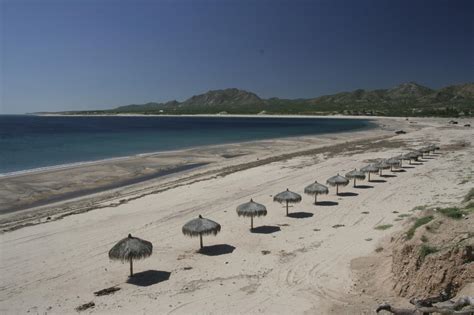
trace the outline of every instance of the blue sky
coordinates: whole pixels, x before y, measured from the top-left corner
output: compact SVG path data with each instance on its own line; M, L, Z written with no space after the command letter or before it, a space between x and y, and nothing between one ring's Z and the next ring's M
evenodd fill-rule
M213 0L137 1L105 0L1 0L0 113L20 113L36 111L109 108L121 105L154 101L182 100L207 90L234 87L250 90L262 97L305 98L360 88L387 88L403 82L414 81L436 88L452 84L474 81L474 1L401 0L317 1Z

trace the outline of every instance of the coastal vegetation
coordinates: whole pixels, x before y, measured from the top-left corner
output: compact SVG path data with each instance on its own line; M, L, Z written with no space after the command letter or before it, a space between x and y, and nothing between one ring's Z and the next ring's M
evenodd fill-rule
M107 110L61 112L57 114L103 115L126 114L162 115L197 114L267 114L332 115L336 114L349 115L390 116L432 116L451 117L474 116L474 83L454 85L439 89L432 89L410 81L388 89L366 90L360 89L350 92L345 92L313 98L283 99L274 97L265 99L251 92L234 88L209 91L203 94L193 96L182 102L175 100L163 103L155 102L122 106Z
M409 239L413 238L414 235L417 228L428 223L432 221L434 217L430 215L431 216L427 216L421 217L415 220L412 226L406 233L406 238Z
M394 225L390 224L386 224L384 225L380 225L375 227L376 230L386 230L392 227Z
M447 207L449 208L444 208L438 209L439 212L445 216L454 219L460 219L467 213L457 207Z
M419 253L421 261L422 259L423 261L425 257L431 254L435 253L439 251L439 249L433 246L423 244L420 248L420 253Z
M429 209L424 210L423 216L417 219L408 231L393 239L388 249L391 256L392 276L395 284L394 289L399 296L406 297L411 297L409 301L413 306L405 309L403 314L429 314L433 313L452 314L462 313L471 314L474 310L472 297L461 297L454 303L441 304L444 302L454 298L461 288L473 281L473 238L474 234L470 232L473 220L467 216L472 206L464 201L469 198L470 191L463 201L455 206L447 208ZM427 227L437 225L438 229L436 233L430 234L429 238L424 234L415 236L415 230L422 225ZM399 314L394 307L387 304L381 304L377 310L388 310L395 314ZM423 299L417 298L429 296L431 298ZM462 216L466 220L459 220ZM451 218L445 221L445 217ZM406 239L409 235L411 240Z

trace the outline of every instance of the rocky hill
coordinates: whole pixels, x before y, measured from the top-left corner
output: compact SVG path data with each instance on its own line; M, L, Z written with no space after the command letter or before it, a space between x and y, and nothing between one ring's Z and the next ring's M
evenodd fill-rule
M265 102L255 94L244 90L240 90L235 88L228 88L230 89L218 90L212 90L206 93L198 95L193 96L180 104L182 107L191 106L235 106L260 105Z
M448 116L452 117L474 115L474 83L454 85L435 90L413 82L407 82L389 89L366 90L362 89L307 99L285 99L275 98L263 99L254 93L236 88L209 91L205 93L193 96L183 102L173 101L162 103L133 104L104 111L68 112L68 114L105 114L129 113L152 114L214 114L218 113L241 114L257 114L263 112L270 114L301 114L310 115L319 114L325 115L336 114L398 116Z

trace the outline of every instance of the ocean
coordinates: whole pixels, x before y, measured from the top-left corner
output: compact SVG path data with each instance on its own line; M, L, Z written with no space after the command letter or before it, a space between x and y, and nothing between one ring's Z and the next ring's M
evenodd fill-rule
M180 117L152 116L148 117L100 116L73 117L61 116L4 115L0 115L0 175L43 168L122 157L139 154L175 150L199 146L308 135L344 132L371 128L375 125L368 120L358 119L310 118L222 117Z

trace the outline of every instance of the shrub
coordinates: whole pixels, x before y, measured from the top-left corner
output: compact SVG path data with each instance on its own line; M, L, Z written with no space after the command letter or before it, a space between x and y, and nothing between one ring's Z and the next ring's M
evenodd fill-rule
M390 228L394 225L390 224L386 224L384 225L380 225L375 227L376 230L385 230Z
M406 238L408 239L412 239L417 228L428 223L434 219L434 217L432 216L426 216L424 217L423 217L416 219L413 225L406 233Z
M461 219L465 214L465 212L455 207L449 207L451 208L446 208L438 209L439 212L445 216L454 219Z
M439 249L433 246L427 245L428 244L423 244L420 249L420 257L423 261L425 258L425 257L431 254L435 253L439 251Z

